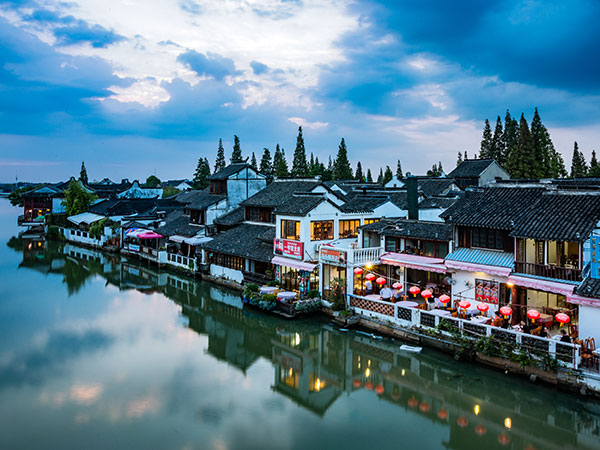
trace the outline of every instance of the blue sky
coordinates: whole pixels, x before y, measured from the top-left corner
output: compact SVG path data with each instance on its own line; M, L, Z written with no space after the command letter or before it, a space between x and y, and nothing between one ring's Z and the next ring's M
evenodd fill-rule
M143 178L155 172L161 179L191 177L198 157L205 156L213 163L219 137L229 153L234 133L240 137L245 156L282 144L290 160L298 125L303 125L307 150L323 160L335 155L341 136L346 140L351 161L374 169L400 159L406 172L423 173L438 159L448 171L454 167L458 150L477 153L484 119L503 115L508 107L516 117L523 111L529 119L537 105L557 147L569 165L575 139L587 158L600 141L600 4L596 1L466 1L234 0L179 0L111 2L105 0L53 1L0 1L0 180L60 180L77 173L82 159L86 161L90 178Z

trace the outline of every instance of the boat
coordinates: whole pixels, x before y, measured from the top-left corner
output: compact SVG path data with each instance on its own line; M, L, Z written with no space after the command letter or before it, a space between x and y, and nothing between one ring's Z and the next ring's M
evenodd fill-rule
M380 340L384 339L383 338L382 336L374 335L376 334L369 333L362 331L356 331L356 333L364 335L369 337L373 339Z
M400 350L401 350L414 353L419 353L422 351L422 347L420 347L412 346L404 344L400 346Z

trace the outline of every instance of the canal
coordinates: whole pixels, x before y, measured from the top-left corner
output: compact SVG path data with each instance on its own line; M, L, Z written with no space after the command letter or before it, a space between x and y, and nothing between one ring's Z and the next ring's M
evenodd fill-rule
M471 364L458 363L446 355L427 349L418 355L401 352L397 342L337 330L324 320L285 321L243 307L237 293L180 275L75 246L15 238L17 209L0 199L0 449L333 449L438 449L530 449L600 448L600 417L598 405L561 392Z

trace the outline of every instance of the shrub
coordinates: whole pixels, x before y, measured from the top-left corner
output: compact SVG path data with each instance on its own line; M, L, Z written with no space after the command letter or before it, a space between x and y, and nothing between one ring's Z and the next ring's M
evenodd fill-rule
M311 289L307 294L307 298L312 299L316 299L321 298L320 292L316 289Z
M245 285L243 293L243 295L249 297L254 293L258 293L259 291L259 287L255 284L250 283L250 284Z
M263 300L267 302L276 302L277 300L277 296L274 294L267 294L263 296L262 299Z
M278 287L279 285L280 284L276 281L275 280L267 282L267 286L274 287Z
M49 225L48 228L47 232L47 236L49 240L63 240L64 238L57 225Z

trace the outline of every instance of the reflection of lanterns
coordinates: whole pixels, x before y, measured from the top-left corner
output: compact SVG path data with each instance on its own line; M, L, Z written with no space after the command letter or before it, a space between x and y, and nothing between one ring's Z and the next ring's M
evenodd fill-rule
M353 270L355 275L361 275L363 273L363 269L361 267L357 267Z
M368 381L365 384L365 388L368 390L372 390L374 386L372 382Z
M392 285L393 288L398 290L402 289L403 286L402 283L396 282Z
M471 305L471 303L469 301L465 300L461 300L460 302L459 300L458 306L463 309L466 309L470 307Z
M365 371L365 376L368 377L370 376L370 368L367 368Z
M511 418L507 417L504 421L504 426L508 429L510 430L512 427L512 422Z
M477 309L483 313L489 310L489 306L485 303L480 303L477 305Z
M561 324L565 324L570 322L570 318L567 314L563 313L558 313L555 315L555 319Z
M362 385L362 383L360 379L355 379L353 382L353 386L357 388L361 387Z
M386 279L383 277L379 277L376 279L376 283L380 285L384 285L386 283Z
M420 292L421 291L419 287L417 286L412 286L409 290L410 294L411 294L416 297Z
M480 411L480 407L477 403L474 407L474 414L477 415L478 415Z
M540 318L540 312L534 309L532 309L527 312L527 317L533 321L534 321Z
M419 405L419 409L423 412L428 412L430 409L430 405L426 402L424 402Z
M459 416L456 421L457 425L463 428L467 427L469 422L468 421L464 416Z
M451 297L445 294L444 294L439 297L440 302L445 305L450 302L451 298Z
M408 399L408 406L412 408L415 408L419 403L417 399L413 396Z
M505 433L503 432L499 434L497 439L500 444L504 446L508 445L510 442L510 437Z
M376 277L374 274L370 273L365 276L365 279L369 281L373 281Z
M448 417L448 412L445 408L441 407L437 412L437 416L442 420L446 420Z
M426 300L430 298L433 295L431 291L427 289L421 292L421 296Z
M384 393L385 389L384 390L384 386L379 384L380 385L375 386L375 390L376 394L380 395Z
M512 314L512 309L508 306L504 306L499 309L500 313L506 318Z
M484 425L480 424L476 426L475 426L474 430L477 435L482 436L486 434L487 430L487 429Z

